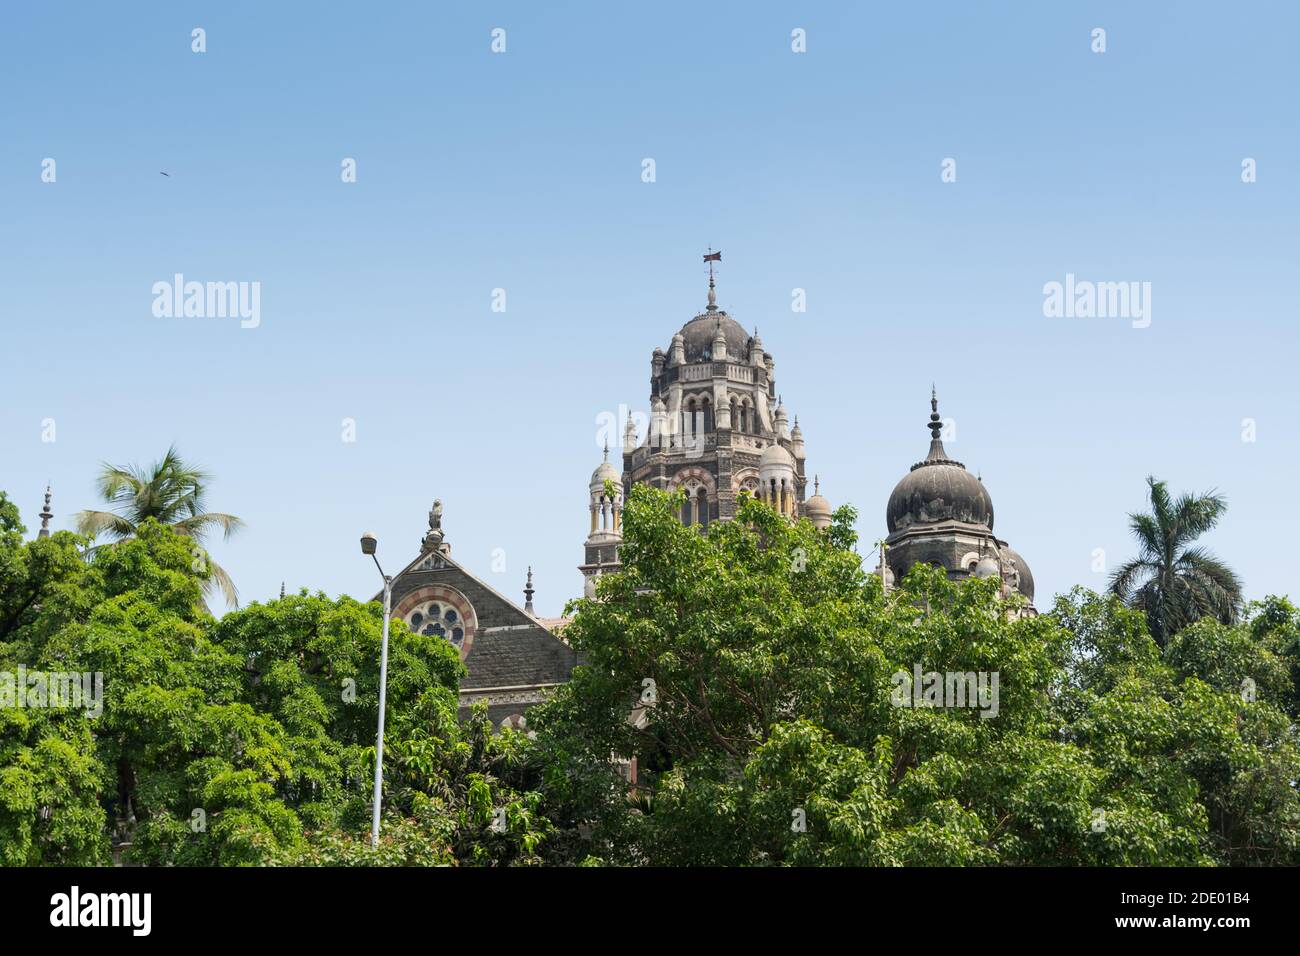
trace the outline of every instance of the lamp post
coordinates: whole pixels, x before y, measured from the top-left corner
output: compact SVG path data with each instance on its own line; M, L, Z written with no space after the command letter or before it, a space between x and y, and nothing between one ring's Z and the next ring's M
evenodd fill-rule
M377 741L374 780L371 843L373 849L378 846L382 792L382 774L386 696L386 680L389 628L391 609L391 591L392 579L384 572L377 559L377 537L370 531L360 537L362 553L371 556L382 577L384 586L384 598L379 689Z

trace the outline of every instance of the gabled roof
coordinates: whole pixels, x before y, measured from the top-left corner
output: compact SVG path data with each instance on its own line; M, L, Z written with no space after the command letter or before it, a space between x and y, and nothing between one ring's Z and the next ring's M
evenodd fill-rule
M426 585L452 587L463 594L473 607L478 626L465 660L469 673L461 683L462 695L476 691L480 694L489 689L551 686L567 681L576 661L576 655L569 645L550 631L543 622L444 553L437 551L425 551L393 577L393 602L395 607L404 595ZM382 590L376 598L382 600Z

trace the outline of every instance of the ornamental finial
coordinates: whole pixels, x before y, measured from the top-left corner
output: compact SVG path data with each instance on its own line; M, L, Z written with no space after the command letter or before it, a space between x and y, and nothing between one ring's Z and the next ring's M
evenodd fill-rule
M40 513L41 522L41 527L38 533L38 538L48 538L50 534L48 524L53 515L50 509L52 494L51 486L47 484L47 486L44 497L44 505L43 509Z

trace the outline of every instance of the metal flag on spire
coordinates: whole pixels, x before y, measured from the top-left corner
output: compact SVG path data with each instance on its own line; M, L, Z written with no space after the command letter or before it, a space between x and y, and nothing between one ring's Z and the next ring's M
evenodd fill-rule
M707 311L711 312L716 311L716 296L713 265L714 262L721 262L722 258L722 251L714 252L710 249L703 257L703 261L709 265L709 281L708 302Z

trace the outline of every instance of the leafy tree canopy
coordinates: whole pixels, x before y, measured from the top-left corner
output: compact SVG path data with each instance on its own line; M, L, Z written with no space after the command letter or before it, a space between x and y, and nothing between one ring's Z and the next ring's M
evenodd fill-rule
M211 618L199 600L208 569L194 561L189 537L149 518L129 538L102 549L92 564L81 559L86 540L65 532L27 543L12 504L0 494L0 672L102 674L102 713L70 707L0 707L0 859L9 864L93 864L109 860L111 835L129 840L132 863L187 865L358 862L499 862L534 857L542 830L534 823L536 796L514 796L501 781L501 774L521 773L520 738L492 738L483 715L463 726L456 718L457 686L463 668L454 649L440 639L416 635L394 620L390 637L384 839L376 852L368 844L381 631L380 606L304 593Z
M546 849L555 861L630 864L1016 864L1151 865L1297 861L1299 759L1287 708L1295 706L1287 664L1253 626L1204 625L1184 632L1164 656L1148 634L1142 614L1079 588L1038 618L1012 615L991 581L950 582L941 570L920 565L888 596L853 551L852 510L841 508L828 532L788 522L758 502L742 500L737 521L711 524L706 534L681 525L671 495L634 486L624 516L623 569L601 577L596 599L580 601L565 633L584 658L572 681L529 719L538 729L544 801L556 832ZM898 706L895 675L911 675L920 672L998 674L996 717L978 708ZM1255 621L1274 644L1295 643L1295 609L1271 605ZM638 784L629 794L618 755L635 759ZM1244 675L1253 675L1258 692L1251 701L1239 689Z

